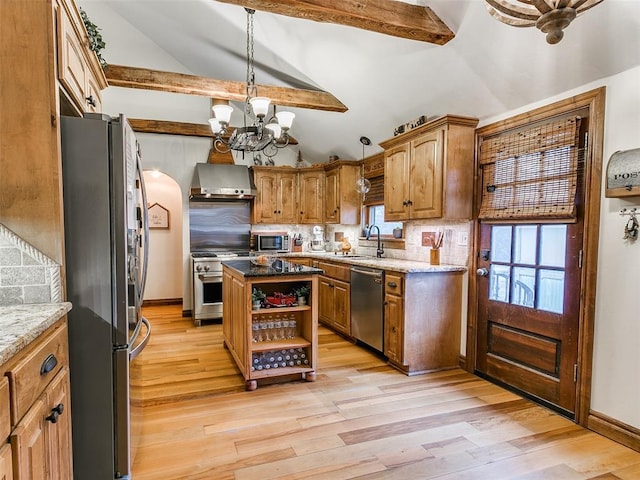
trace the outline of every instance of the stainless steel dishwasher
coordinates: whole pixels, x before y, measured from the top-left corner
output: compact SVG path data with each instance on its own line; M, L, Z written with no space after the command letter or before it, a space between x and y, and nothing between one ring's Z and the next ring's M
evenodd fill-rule
M351 309L351 334L360 341L381 352L383 351L384 283L384 271L367 267L351 266L351 295L350 299Z

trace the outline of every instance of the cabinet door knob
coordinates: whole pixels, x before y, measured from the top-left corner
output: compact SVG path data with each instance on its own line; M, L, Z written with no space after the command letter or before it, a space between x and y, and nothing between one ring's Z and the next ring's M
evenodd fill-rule
M388 282L387 285L391 288L395 288L397 287L397 283L395 282Z
M487 276L488 274L488 270L485 268L478 268L476 271L477 275L480 276Z
M59 416L63 413L64 409L64 405L61 403L52 408L51 410L51 414L50 415L46 417L46 420L54 424L57 423Z
M87 103L93 107L96 107L97 105L97 103L95 99L91 94L88 98L87 96L86 99Z

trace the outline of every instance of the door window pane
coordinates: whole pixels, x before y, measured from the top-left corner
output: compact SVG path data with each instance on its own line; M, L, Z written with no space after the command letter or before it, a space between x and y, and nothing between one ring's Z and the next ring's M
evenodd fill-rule
M537 227L534 225L519 225L515 227L514 244L514 263L533 265L536 265L536 245Z
M561 314L563 313L564 291L564 279L565 275L563 271L539 269L539 278L538 303L537 308L543 310Z
M492 300L508 303L510 276L510 267L499 265L490 265L489 290L489 299Z
M560 267L564 268L565 264L566 242L566 235L567 229L566 225L541 225L540 252L540 264L546 266Z
M491 262L500 262L509 263L511 259L511 226L493 226L491 230Z
M511 303L517 305L533 308L534 306L535 278L535 269L531 268L513 267L513 278Z

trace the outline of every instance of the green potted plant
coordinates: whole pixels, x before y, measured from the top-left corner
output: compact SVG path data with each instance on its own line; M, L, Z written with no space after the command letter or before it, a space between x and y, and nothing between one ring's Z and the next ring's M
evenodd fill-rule
M293 289L293 294L297 297L297 301L299 305L306 305L307 301L307 298L310 292L310 290L309 286L305 284L306 285L301 285Z
M262 305L262 302L266 296L266 294L259 288L253 287L252 294L251 299L252 297L252 308L255 310L260 309Z
M105 47L106 45L100 32L101 29L91 21L85 11L79 7L79 11L84 24L87 31L90 50L94 51L102 68L104 69L108 66L106 60L102 57L101 52Z

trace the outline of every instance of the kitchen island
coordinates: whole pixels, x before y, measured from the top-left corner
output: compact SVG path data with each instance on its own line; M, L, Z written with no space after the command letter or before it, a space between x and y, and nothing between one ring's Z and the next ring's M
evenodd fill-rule
M302 378L308 381L315 381L317 363L318 287L318 275L323 273L322 269L294 264L284 260L270 260L268 266L257 266L247 259L223 261L223 331L224 341L245 380L246 390L256 390L259 380L286 379ZM291 294L305 286L308 293L305 304L299 303L297 298ZM254 306L252 298L261 297L260 306Z

